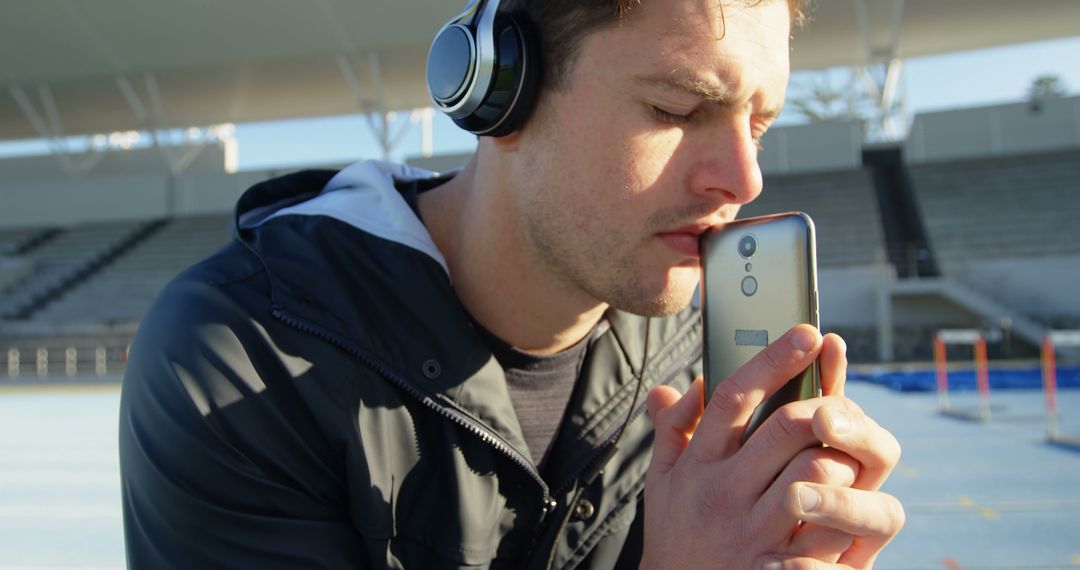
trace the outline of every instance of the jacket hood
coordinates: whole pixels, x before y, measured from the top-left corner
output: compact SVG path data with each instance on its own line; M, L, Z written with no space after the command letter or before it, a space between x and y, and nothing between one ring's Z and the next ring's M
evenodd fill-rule
M244 193L237 206L235 219L236 229L249 229L283 216L323 216L335 219L372 234L410 247L431 257L449 274L445 260L435 245L426 229L396 188L396 184L450 177L415 167L382 161L364 161L355 163L336 173L326 170L305 171L272 180L256 186Z

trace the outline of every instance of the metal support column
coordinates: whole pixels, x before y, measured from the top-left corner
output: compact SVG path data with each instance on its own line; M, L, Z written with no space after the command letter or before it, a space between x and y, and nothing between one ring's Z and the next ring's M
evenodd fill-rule
M904 135L901 119L902 111L902 98L899 94L899 85L904 63L897 55L905 5L905 0L891 0L890 7L888 34L883 45L875 42L871 20L870 0L858 0L855 5L857 19L866 56L866 63L853 69L853 73L860 77L868 93L875 103L875 113L869 135L873 138L884 140L897 140Z
M398 116L396 112L386 110L383 87L380 58L376 52L369 52L367 65L370 77L371 93L367 94L363 88L350 57L341 53L335 59L344 80L366 121L380 148L383 159L388 159L393 151L402 141L413 125L424 120L424 110L415 109L410 113L408 121L401 124L394 131L394 125Z
M77 154L70 148L58 108L51 90L47 84L39 84L37 90L41 110L22 86L11 86L9 91L19 107L40 137L46 141L54 157L56 157L62 168L69 176L76 178L84 176L100 163L105 153L89 144L86 151Z
M188 145L163 144L162 138L172 130L170 126L156 76L152 73L145 73L143 79L146 102L127 76L118 76L115 82L139 122L151 137L153 146L165 160L171 174L175 176L182 174L205 148L206 144Z

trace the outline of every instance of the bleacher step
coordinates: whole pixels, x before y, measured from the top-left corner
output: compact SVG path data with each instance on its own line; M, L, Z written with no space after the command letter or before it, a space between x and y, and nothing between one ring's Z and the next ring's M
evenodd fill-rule
M23 305L8 317L19 320L28 319L36 313L65 295L70 291L118 259L125 253L158 232L167 225L168 220L160 219L145 224L89 262L81 267L65 276L56 283L35 296L30 302Z
M916 279L899 281L890 285L888 292L891 297L923 295L935 295L947 300L971 312L996 322L1004 318L1010 319L1012 333L1036 346L1040 345L1047 330L1045 326L998 301L955 280L944 278L933 278L931 279Z

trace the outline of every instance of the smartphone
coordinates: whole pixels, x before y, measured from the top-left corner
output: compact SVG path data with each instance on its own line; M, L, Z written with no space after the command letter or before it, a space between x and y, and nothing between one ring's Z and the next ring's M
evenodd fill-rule
M806 323L819 327L816 263L816 245L814 223L806 213L792 212L736 220L704 234L701 239L702 264L701 302L704 330L704 371L707 398L717 386L769 344L797 324ZM758 406L748 423L742 438L744 443L774 410L792 401L811 398L820 394L820 370L816 359L807 369Z

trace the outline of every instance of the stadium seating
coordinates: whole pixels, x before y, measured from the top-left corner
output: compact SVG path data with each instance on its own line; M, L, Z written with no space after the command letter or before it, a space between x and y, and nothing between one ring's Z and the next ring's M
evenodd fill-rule
M19 229L0 229L0 256L9 255L20 248L26 243L45 231L41 228L21 228Z
M802 211L808 213L815 221L818 243L818 263L823 267L836 266L873 265L885 262L884 238L871 174L868 169L766 176L762 194L753 202L741 208L740 217L787 211Z
M105 224L95 224L72 228L26 253L22 257L34 263L34 272L25 279L14 285L0 297L0 317L11 318L32 304L40 297L60 287L91 265L110 253L142 228L146 222L118 222Z
M1076 220L1080 207L1080 150L1059 152L909 165L909 170L932 246L946 276L962 271L966 261L1080 254L1080 225Z
M73 321L107 323L138 321L162 287L180 271L210 254L228 241L228 216L217 215L175 219L88 280L32 317L34 321L65 323Z

